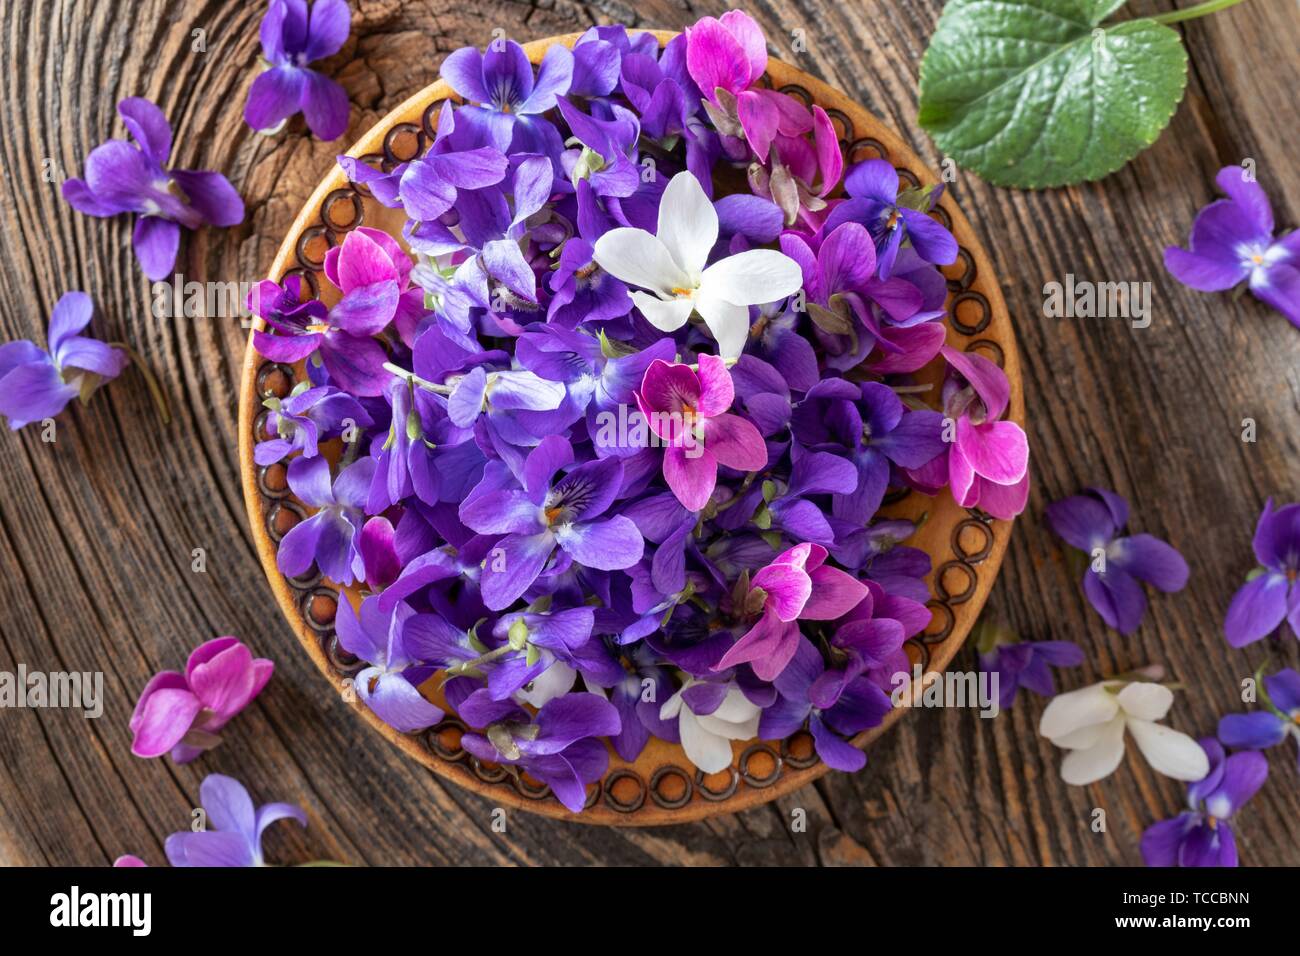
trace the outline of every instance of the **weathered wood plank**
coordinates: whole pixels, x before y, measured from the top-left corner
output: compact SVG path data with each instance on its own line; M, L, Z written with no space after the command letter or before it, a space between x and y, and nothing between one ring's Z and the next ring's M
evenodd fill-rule
M267 840L271 859L337 858L359 863L552 863L1135 864L1140 830L1182 805L1181 788L1133 760L1103 784L1080 790L1059 782L1059 754L1034 732L1042 703L1024 699L994 722L951 711L914 713L880 743L862 775L831 777L775 805L686 827L645 831L599 830L512 813L506 835L493 833L485 801L435 780L364 730L303 658L272 604L247 532L235 461L236 376L245 335L234 319L158 319L129 245L129 223L88 219L69 209L43 171L76 176L89 149L121 130L114 104L130 94L152 97L175 123L177 165L226 171L248 201L244 226L190 236L177 266L189 279L253 281L264 272L292 218L337 152L390 108L434 78L442 55L465 43L483 44L493 26L523 40L616 20L675 29L723 3L356 1L351 40L325 67L347 87L355 109L349 133L335 145L312 141L298 122L276 140L250 134L240 112L256 64L259 2L0 0L0 106L10 121L0 145L0 189L10 214L0 221L0 340L43 336L49 309L68 288L87 289L97 301L96 333L132 341L152 362L173 402L174 425L158 428L142 382L133 373L60 421L57 442L47 446L33 430L0 438L0 669L104 669L106 710L97 722L61 710L0 712L0 863L100 864L131 851L160 863L162 838L185 825L202 775L217 770L242 778L258 799L300 800L312 816L308 831L276 827ZM1300 141L1296 5L1259 0L1181 27L1193 61L1188 98L1159 144L1103 183L1031 195L994 189L962 173L953 188L995 259L1022 346L1036 485L989 608L1027 636L1075 640L1089 651L1089 665L1065 678L1071 687L1141 663L1160 662L1191 688L1173 710L1175 726L1207 733L1268 649L1229 650L1217 630L1232 592L1250 566L1249 535L1265 496L1300 497L1300 335L1254 301L1204 296L1181 288L1164 274L1160 250L1183 239L1220 166L1253 157L1284 224L1297 225L1300 185L1289 173ZM932 164L941 159L915 121L918 62L942 6L940 0L761 0L749 6L782 56L847 91L892 125ZM1041 518L1043 504L1096 482L1130 496L1135 528L1168 537L1192 563L1192 585L1182 595L1154 597L1147 623L1131 640L1107 631L1082 598ZM194 643L231 632L278 663L270 689L228 729L226 746L187 768L132 758L126 724L136 692L155 669L180 666ZM1042 317L1042 286L1069 273L1098 280L1153 281L1152 327ZM1277 754L1273 779L1238 823L1243 857L1257 863L1300 863L1300 800L1289 759ZM1257 419L1259 443L1240 442L1242 418ZM1273 660L1296 665L1294 643L1271 649ZM1172 0L1137 0L1136 12L1171 9ZM807 833L789 832L793 810L807 811ZM1107 810L1107 833L1088 828L1096 807ZM207 572L190 570L194 547L207 550ZM193 29L206 30L207 53L193 51Z

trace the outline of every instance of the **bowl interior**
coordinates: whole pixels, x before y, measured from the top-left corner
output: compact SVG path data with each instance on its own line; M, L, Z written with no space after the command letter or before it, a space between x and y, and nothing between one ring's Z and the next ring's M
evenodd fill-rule
M384 724L354 696L351 705L382 735L436 773L504 805L589 823L648 825L682 822L757 805L799 788L826 772L804 730L785 740L734 742L732 767L707 776L692 766L679 746L653 738L636 761L628 763L613 753L605 780L589 789L588 807L581 815L570 814L540 782L501 766L483 764L459 746L463 725L453 717L420 735L403 735ZM304 369L269 362L255 351L250 335L241 388L240 454L245 497L259 554L282 612L322 673L346 692L348 678L361 667L337 646L332 625L340 588L316 574L289 580L276 567L277 542L307 512L288 490L283 463L259 468L253 463L252 446L264 436L263 397L286 395ZM994 581L1012 525L959 507L946 490L937 499L906 491L886 497L886 515L926 520L907 542L931 555L931 625L906 645L910 657L932 679L948 665L969 632ZM933 214L955 234L961 250L957 262L944 270L949 285L947 343L959 349L978 351L1004 367L1011 384L1010 420L1025 423L1022 385L1011 324L987 256L948 192ZM269 275L275 281L295 273L329 305L339 295L321 275L326 251L359 225L382 229L400 239L405 216L374 201L364 188L349 183L337 165L322 181L285 238ZM905 184L920 185L935 182L916 155L894 134L840 92L778 60L769 60L768 79L773 87L824 107L836 125L848 164L880 157L897 167ZM453 92L440 80L398 107L359 140L347 154L388 169L416 156L433 140L439 107ZM865 747L901 717L906 707L898 707L877 727L858 735L853 743ZM528 43L524 49L535 64L553 42L572 46L579 34ZM434 678L420 690L441 704ZM675 34L659 32L661 44Z

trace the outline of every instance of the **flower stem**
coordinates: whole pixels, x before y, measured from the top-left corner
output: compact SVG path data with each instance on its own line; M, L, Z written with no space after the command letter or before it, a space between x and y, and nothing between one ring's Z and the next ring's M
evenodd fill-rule
M505 644L472 660L465 661L445 669L446 678L460 676L484 664L489 663L506 655L514 650L509 644Z
M383 368L398 377L405 379L414 385L439 394L449 395L453 390L452 386L438 384L423 379L413 373L393 363L384 363Z
M1206 0L1198 5L1181 10L1177 10L1154 16L1149 19L1165 25L1201 17L1224 10L1243 2L1243 0Z
M143 359L141 355L125 342L110 342L110 346L126 352L135 366L140 372L145 381L160 418L164 427L171 424L171 415L166 397L157 378L150 367Z

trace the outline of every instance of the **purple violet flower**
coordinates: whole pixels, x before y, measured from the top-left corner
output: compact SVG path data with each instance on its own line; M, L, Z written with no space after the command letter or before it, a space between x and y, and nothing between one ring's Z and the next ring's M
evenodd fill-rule
M1234 595L1223 628L1229 644L1240 648L1273 633L1287 620L1294 635L1300 638L1300 584L1296 581L1300 570L1300 504L1290 504L1274 510L1272 499L1268 499L1258 522L1253 542L1253 549L1260 566Z
M256 808L244 786L232 778L219 774L209 774L199 787L201 805L206 814L208 829L173 833L165 840L165 852L172 867L258 867L266 865L262 855L261 838L267 827L278 820L294 819L304 828L307 824L307 815L300 806L287 803L271 803Z
M1210 771L1203 779L1188 785L1189 810L1172 819L1156 823L1143 832L1141 850L1146 865L1156 867L1236 867L1239 860L1234 835L1229 822L1233 815L1255 795L1267 778L1268 766L1266 759L1256 751L1239 752L1226 757L1222 745L1211 737L1198 741L1210 760Z
M458 116L492 142L507 142L511 153L532 153L554 157L558 172L558 157L563 147L558 129L541 115L555 107L557 97L569 91L574 71L574 53L559 43L548 48L536 75L521 45L512 40L494 40L484 53L473 47L465 47L451 53L441 64L440 74L459 95L472 104L458 110Z
M234 637L220 637L201 644L189 655L184 674L173 671L163 671L151 678L142 691L130 720L133 754L145 758L157 757L169 752L176 763L187 763L220 743L218 732L260 693L272 675L275 667L270 660L253 657L248 648Z
M350 33L351 15L346 0L314 0L309 10L307 0L272 0L259 26L263 57L270 66L254 80L244 111L245 120L255 130L265 133L275 132L300 110L313 134L323 141L334 141L346 131L349 117L348 95L337 82L308 67L310 63L332 56L342 48Z
M1228 166L1216 175L1216 184L1229 198L1212 202L1198 213L1192 229L1188 251L1172 245L1165 250L1165 267L1181 283L1199 291L1212 292L1234 288L1244 281L1255 297L1279 311L1300 328L1300 230L1294 230L1274 238L1274 215L1267 195L1257 181L1248 178L1244 167Z
M1119 536L1128 521L1128 502L1115 492L1090 487L1087 494L1063 499L1047 506L1046 516L1054 531L1068 544L1086 554L1089 562L1082 581L1084 594L1108 625L1127 635L1136 631L1146 611L1147 599L1138 582L1143 581L1167 593L1179 592L1187 583L1189 569L1181 554L1169 544L1148 534Z
M470 694L459 708L460 718L479 731L462 735L462 745L473 755L485 761L515 765L547 785L564 806L576 814L584 808L587 798L586 787L602 777L608 765L608 750L598 738L618 735L621 725L618 709L600 696L588 693L573 693L549 701L532 717L511 700L494 701L484 689Z
M287 478L291 490L307 506L318 510L289 530L280 543L276 564L283 574L293 577L305 574L314 562L326 578L343 585L350 585L356 577L364 577L364 563L359 551L359 538L364 522L364 509L376 463L374 457L363 458L342 469L331 483L329 462L322 456L309 458L299 457L290 462Z
M1014 634L981 620L975 632L980 672L998 675L999 709L1005 710L1011 707L1021 686L1043 697L1053 697L1057 693L1050 667L1072 667L1081 665L1085 659L1083 651L1074 643L1066 641L1020 641Z
M774 682L780 696L777 703L763 711L757 735L765 739L782 739L796 732L807 719L817 754L833 769L855 773L866 765L866 754L845 739L871 727L878 726L892 707L890 696L866 677L858 676L846 681L822 681L827 669L821 655L810 642L801 639L791 660Z
M655 655L643 644L639 644L627 654L628 667L617 682L609 689L609 697L620 713L621 731L610 740L615 752L625 761L633 761L640 755L651 736L677 744L680 740L677 721L661 719L660 712L663 700L673 685L667 668L655 663Z
M1218 736L1224 745L1237 749L1259 750L1280 744L1289 737L1297 743L1297 759L1300 766L1300 672L1289 668L1263 678L1263 703L1267 709L1244 714L1225 715L1219 721Z
M353 677L355 693L380 719L402 733L417 733L441 721L445 713L419 693L416 685L434 673L433 666L418 666L432 657L432 649L458 631L437 614L418 614L403 602L386 611L377 596L363 599L358 614L347 599L340 600L336 623L338 641L345 651L370 664Z
M856 479L852 492L834 496L833 513L836 518L863 526L876 514L890 484L903 484L897 468L919 469L945 452L942 414L932 410L908 410L892 389L878 382L852 384L840 379L825 378L810 390L792 413L791 430L799 445L815 452L834 452L856 466Z
M834 206L823 227L828 233L844 222L860 222L869 230L878 248L880 261L879 278L887 281L892 275L896 259L904 241L908 241L921 259L932 264L945 265L957 261L958 245L952 234L929 214L942 193L941 185L928 192L925 211L900 204L898 171L887 160L873 159L858 164L844 177L844 187L850 198Z
M118 111L136 145L115 139L94 149L85 162L85 179L67 179L62 186L63 197L78 211L96 217L110 217L129 212L138 214L133 236L134 250L148 279L158 281L168 276L175 263L181 228L194 229L206 224L225 228L244 221L244 202L225 177L215 172L164 169L171 155L172 131L160 109L148 100L133 97L119 102Z
M489 609L503 610L524 594L539 576L557 547L569 558L593 569L612 570L627 568L641 559L645 542L635 524L622 514L602 519L615 499L623 480L624 467L620 459L613 457L581 464L553 483L554 474L574 462L573 448L566 439L552 435L530 452L524 464L522 487L500 471L486 476L460 507L460 519L479 534L505 534L483 570L482 596Z
M297 452L308 458L317 456L319 443L338 436L350 428L363 429L373 425L371 417L354 397L331 386L312 387L305 382L299 384L285 399L267 398L262 404L269 410L266 427L268 433L277 436L255 445L254 460L259 465L268 465L282 460Z
M130 361L126 352L79 333L87 327L93 314L93 303L88 295L79 291L66 293L55 305L48 328L49 352L42 350L30 341L20 340L0 346L0 415L6 416L11 430L58 415L72 399L79 396L86 403L100 385L118 376Z

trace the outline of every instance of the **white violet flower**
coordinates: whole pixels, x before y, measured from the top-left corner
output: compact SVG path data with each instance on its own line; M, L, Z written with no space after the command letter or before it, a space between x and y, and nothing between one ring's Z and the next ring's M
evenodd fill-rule
M1040 722L1039 732L1057 746L1070 751L1062 761L1061 776L1066 783L1081 786L1103 779L1118 767L1125 753L1125 730L1131 733L1140 750L1152 768L1161 774L1183 781L1198 781L1210 771L1205 750L1191 737L1158 723L1168 713L1174 698L1170 689L1160 684L1142 681L1129 682L1105 681L1094 685L1054 697L1045 709Z
M749 701L735 684L729 686L720 704L710 713L697 715L682 694L690 688L703 682L690 679L661 706L660 720L678 719L681 744L686 755L694 765L706 774L720 772L731 765L733 755L730 740L750 740L757 736L761 708Z
M777 250L751 249L707 265L707 259L719 236L718 213L693 174L683 171L672 178L661 197L656 236L637 228L616 228L602 235L595 243L593 258L601 269L623 282L648 290L631 292L635 305L652 325L667 333L679 329L697 310L718 343L721 358L739 358L750 326L748 307L778 301L800 290L803 276L797 262Z

